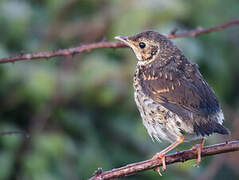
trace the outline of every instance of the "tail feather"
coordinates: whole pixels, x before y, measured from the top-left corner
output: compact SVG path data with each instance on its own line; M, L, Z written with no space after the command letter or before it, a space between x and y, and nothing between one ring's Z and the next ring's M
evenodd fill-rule
M230 131L222 125L218 123L215 124L214 132L217 133L221 134L226 135L230 134Z
M206 136L204 135L209 135L215 133L221 134L225 135L230 134L230 131L222 125L216 122L212 122L208 123L204 123L196 124L196 123L192 126L194 127L194 131L197 135Z

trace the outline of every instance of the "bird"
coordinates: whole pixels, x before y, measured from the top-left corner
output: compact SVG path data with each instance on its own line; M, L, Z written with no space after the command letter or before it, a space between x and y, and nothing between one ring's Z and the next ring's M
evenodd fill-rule
M161 159L163 172L166 169L165 154L184 142L188 142L201 139L200 143L192 147L197 153L197 166L201 161L201 153L206 137L214 133L226 135L231 133L228 129L222 125L224 119L224 115L218 100L213 90L205 80L199 70L199 66L194 62L184 56L183 52L168 38L158 32L152 30L148 30L129 37L125 36L116 36L115 38L131 48L138 59L133 81L134 91L134 98L138 109L142 118L143 124L153 141L169 141L171 144L160 152L154 155L152 159ZM159 167L156 169L161 176Z

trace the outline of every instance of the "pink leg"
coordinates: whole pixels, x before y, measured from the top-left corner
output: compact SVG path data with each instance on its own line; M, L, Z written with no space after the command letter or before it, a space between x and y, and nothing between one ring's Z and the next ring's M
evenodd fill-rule
M201 161L201 152L203 148L204 142L205 144L205 140L206 139L202 138L200 144L197 144L191 148L194 150L197 150L197 160L196 161L197 165L199 165Z
M163 171L166 170L165 154L167 153L176 147L180 144L184 142L185 137L180 137L179 139L166 148L164 149L160 152L154 155L152 159L161 159L162 163L162 169ZM161 177L162 175L160 171L159 167L158 166L155 170L158 172Z

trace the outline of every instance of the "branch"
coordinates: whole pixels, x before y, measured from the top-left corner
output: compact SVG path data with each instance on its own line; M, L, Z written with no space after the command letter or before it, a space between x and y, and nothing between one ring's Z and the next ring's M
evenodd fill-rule
M189 36L194 37L200 34L206 34L212 32L220 31L227 28L232 26L239 25L239 19L234 19L236 20L232 20L220 25L214 27L208 28L203 28L199 27L193 30L185 31L178 33L177 32L178 29L176 27L168 36L168 38L173 39L173 38L177 38Z
M86 51L87 52L94 49L103 48L113 48L128 47L122 43L118 42L117 43L111 42L97 42L99 43L94 43L71 48L65 49L49 52L42 52L38 53L26 54L22 53L16 56L8 57L4 58L0 58L0 64L2 63L6 63L11 62L13 63L17 61L27 60L31 60L44 58L47 59L58 56L67 56L72 55L79 54ZM180 32L176 32L179 30L176 27L167 37L171 39L176 38L185 37L189 36L194 37L200 34L203 34L212 32L219 31L232 26L239 25L239 19L234 19L236 20L229 21L223 24L214 27L208 28L199 28L192 30Z
M123 167L104 172L103 173L101 168L99 168L92 178L89 179L91 180L106 180L132 175L136 173L151 169L153 169L157 167L162 166L162 164L161 160L150 159L150 160L143 161L127 165ZM214 155L224 153L236 151L239 151L239 140L234 140L236 141L224 142L226 143L217 144L209 146L205 146L202 151L201 154L202 157ZM179 162L184 162L188 160L195 159L197 158L197 153L196 151L191 149L192 150L187 150L172 154L166 156L165 160L167 165Z
M7 131L5 132L0 132L0 136L11 135L19 134L24 136L26 138L30 138L30 135L27 133L23 131Z
M2 63L6 63L11 62L13 63L17 61L27 60L31 60L44 58L47 59L58 56L67 56L71 55L73 56L77 54L79 54L86 51L87 52L89 52L91 50L101 48L111 48L126 47L123 43L119 42L118 43L108 42L96 42L98 43L94 43L71 48L58 50L57 51L47 52L43 52L30 54L26 54L22 53L16 56L9 57L5 58L0 58L0 64Z

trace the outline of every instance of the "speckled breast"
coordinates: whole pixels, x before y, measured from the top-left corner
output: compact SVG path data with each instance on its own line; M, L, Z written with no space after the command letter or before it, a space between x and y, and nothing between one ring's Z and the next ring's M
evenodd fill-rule
M140 82L138 78L138 70L136 70L134 77L134 87L135 91L134 93L135 101L142 118L144 126L146 127L148 133L151 137L152 139L157 141L166 140L172 142L176 141L179 137L187 135L186 140L198 139L197 138L196 136L193 132L192 128L190 128L174 113L170 111L161 105L145 95L142 90L142 88L139 83Z

